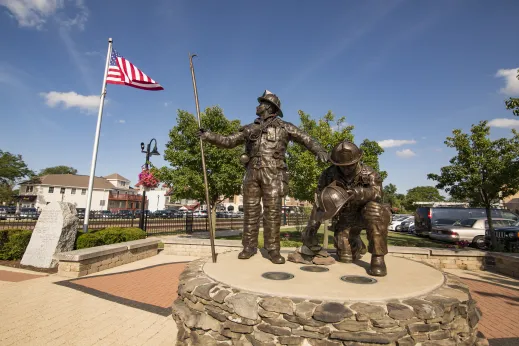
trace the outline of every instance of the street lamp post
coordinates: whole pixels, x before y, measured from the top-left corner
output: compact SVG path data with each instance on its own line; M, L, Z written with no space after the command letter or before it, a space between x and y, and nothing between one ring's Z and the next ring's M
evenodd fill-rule
M146 151L145 149L144 151L145 145L142 141L141 144L141 152L146 154L145 169L148 170L149 168L150 156L155 155L160 155L160 154L157 149L157 142L155 138L153 138L146 147ZM139 223L139 228L143 230L145 230L144 226L145 216L144 214L145 210L146 192L144 188L143 190L141 206L141 213ZM153 141L155 141L155 144L153 149L150 153L150 148Z

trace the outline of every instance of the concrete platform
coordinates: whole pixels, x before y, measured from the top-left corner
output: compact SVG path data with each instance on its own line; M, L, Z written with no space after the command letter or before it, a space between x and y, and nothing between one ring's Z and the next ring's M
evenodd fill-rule
M304 265L288 262L282 265L273 264L259 253L247 260L239 260L237 256L238 252L234 251L218 255L217 264L207 260L202 269L206 275L214 280L239 289L245 291L268 295L328 301L356 301L371 302L410 298L426 294L441 286L444 282L444 275L439 270L421 263L398 257L386 256L386 264L388 268L388 275L384 277L371 277L366 272L369 267L370 255L365 257L356 263L338 263L325 267L330 270L326 272L307 272L300 269ZM340 278L345 275L356 275L374 278L378 281L372 284L359 284L344 282ZM271 280L261 277L264 272L284 272L292 274L294 278L287 280Z

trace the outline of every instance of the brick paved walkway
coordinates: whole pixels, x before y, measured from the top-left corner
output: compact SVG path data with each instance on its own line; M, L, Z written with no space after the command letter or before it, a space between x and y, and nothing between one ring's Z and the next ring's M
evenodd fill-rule
M170 298L170 305L176 297L176 280L180 271L184 264L167 264L174 262L193 261L193 257L170 256L159 254L159 255L111 269L76 280L76 287L64 284L68 279L56 275L52 275L16 282L0 281L0 345L79 345L175 345L177 329L173 319L160 313ZM122 297L118 297L115 290L120 290Z
M0 281L0 345L168 345L175 345L177 328L171 316L169 307L175 298L178 276L187 262L194 257L159 255L77 279L71 280L55 275L43 276L30 274L26 271L14 271L9 274L1 273L10 269L0 270L0 277L16 277L16 280ZM463 281L468 285L482 312L479 329L489 340L491 346L519 346L519 281L509 278L484 272L457 271L452 273L461 276Z
M0 281L14 282L18 282L32 279L44 277L46 275L38 275L23 273L5 270L0 270Z
M481 310L482 314L478 329L482 332L489 341L491 346L515 346L519 345L519 290L502 286L498 284L471 279L463 278L462 281L468 285L472 295Z
M171 316L171 304L177 297L178 278L185 267L186 263L175 263L173 264L163 264L135 270L103 275L99 275L72 280L68 280L56 283L57 284L76 289L83 292L105 299L165 316Z

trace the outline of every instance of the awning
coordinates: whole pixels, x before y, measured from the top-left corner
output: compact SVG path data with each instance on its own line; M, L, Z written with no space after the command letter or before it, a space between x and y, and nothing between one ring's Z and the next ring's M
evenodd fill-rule
M22 202L22 201L29 202L34 202L37 198L37 196L35 195L21 195L17 196L13 196L15 200Z

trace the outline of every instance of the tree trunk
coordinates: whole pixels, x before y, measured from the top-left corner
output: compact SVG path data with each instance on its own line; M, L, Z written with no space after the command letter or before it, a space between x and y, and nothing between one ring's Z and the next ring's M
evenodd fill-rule
M491 207L490 203L484 203L486 204L485 206L488 223L489 231L491 238L491 250L496 249L497 243L497 239L494 230L491 212Z

